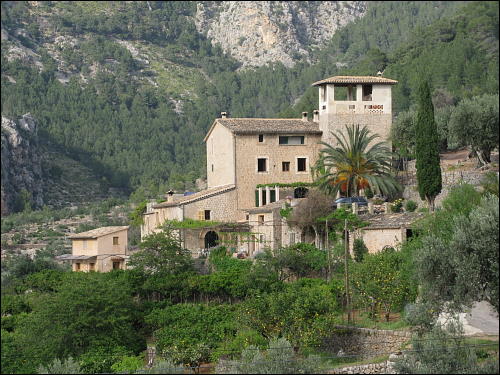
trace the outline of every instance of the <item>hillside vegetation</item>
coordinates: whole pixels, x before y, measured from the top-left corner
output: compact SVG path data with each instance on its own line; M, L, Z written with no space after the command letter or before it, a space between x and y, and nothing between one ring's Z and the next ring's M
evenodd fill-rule
M298 61L292 69L279 63L239 71L240 63L222 52L221 48L196 31L193 19L196 4L192 2L149 2L150 10L146 2L38 2L2 2L2 36L6 31L9 40L2 42L2 115L15 117L30 111L39 122L42 139L61 147L68 155L90 167L101 181L131 190L142 189L150 196L169 187L176 189L194 189L196 179L205 175L205 151L202 140L208 128L221 111L228 111L232 117L256 117L297 116L303 110L311 111L317 107L316 91L309 87L312 82L335 74L372 74L385 69L385 76L400 80L394 91L394 104L397 111L410 109L416 82L426 75L431 76L435 90L440 89L456 103L464 97L498 92L498 4L494 2L374 2L369 4L364 17L342 28L325 48L316 50L311 64Z

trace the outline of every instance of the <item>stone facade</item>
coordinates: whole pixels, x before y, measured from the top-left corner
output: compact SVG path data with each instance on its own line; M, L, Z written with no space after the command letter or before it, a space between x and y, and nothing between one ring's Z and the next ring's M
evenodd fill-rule
M211 132L210 136L206 141L207 169L207 187L209 188L231 184L235 184L236 180L235 155L235 141L233 133L228 129L220 124L215 124L215 125Z
M336 144L331 133L339 130L343 132L346 126L355 125L365 126L372 132L377 134L382 138L375 141L385 140L389 142L390 131L392 123L392 102L391 85L398 82L380 77L332 77L325 80L317 82L314 85L319 87L319 102L320 128L323 133L322 141L332 145ZM336 87L345 88L346 97L337 98Z
M365 229L358 232L360 233L352 237L354 238L362 238L364 242L368 249L368 253L372 254L381 251L385 247L391 247L395 248L400 244L406 239L406 228L381 228ZM352 252L354 239L349 244Z
M236 199L236 192L235 187L230 185L219 189L208 190L197 195L187 196L177 202L172 200L165 203L152 206L143 216L143 223L141 227L141 238L157 231L159 227L169 220L183 221L184 219L205 220L224 222L235 221L237 216L235 203Z
M312 182L312 177L310 171L310 167L314 165L316 161L321 147L319 143L321 139L319 135L304 135L304 145L279 145L279 135L273 134L264 134L264 141L260 143L258 135L241 135L236 138L236 176L238 196L238 207L242 210L251 208L256 206L255 197L255 193L258 184L284 183L305 182ZM258 171L258 158L265 158L267 161L267 171L263 172ZM298 158L306 158L305 171L299 171L298 169ZM283 171L283 162L289 162L289 171ZM269 196L267 200L269 203Z

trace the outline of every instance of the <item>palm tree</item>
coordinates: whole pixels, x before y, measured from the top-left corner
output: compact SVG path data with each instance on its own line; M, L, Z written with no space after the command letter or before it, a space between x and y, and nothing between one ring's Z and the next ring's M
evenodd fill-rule
M396 192L402 189L391 173L391 159L392 153L385 142L380 142L370 145L380 135L371 133L365 126L361 130L359 125L346 126L347 136L339 130L333 134L339 146L335 147L321 141L325 148L320 151L320 156L313 170L314 179L320 189L334 196L340 191L348 196L358 196L361 189L370 188L374 193L388 195Z

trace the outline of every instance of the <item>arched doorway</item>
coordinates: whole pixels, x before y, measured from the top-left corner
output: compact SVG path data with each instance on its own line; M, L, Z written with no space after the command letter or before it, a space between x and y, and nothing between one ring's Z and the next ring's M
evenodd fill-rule
M294 198L305 198L306 195L308 191L308 189L304 187L299 187L294 189Z
M205 238L205 248L211 248L217 246L219 242L219 237L216 232L212 231L210 231L206 233Z

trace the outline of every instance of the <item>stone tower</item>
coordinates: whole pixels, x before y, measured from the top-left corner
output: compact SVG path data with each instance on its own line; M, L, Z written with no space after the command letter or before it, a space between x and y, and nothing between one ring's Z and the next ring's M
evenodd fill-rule
M319 86L319 128L323 132L322 141L335 146L334 139L331 133L340 130L344 131L347 125L358 124L362 127L366 126L371 132L376 133L382 138L376 141L384 140L390 143L389 139L392 122L392 103L391 86L398 81L381 77L381 72L378 77L366 76L335 76L314 83L313 86Z

